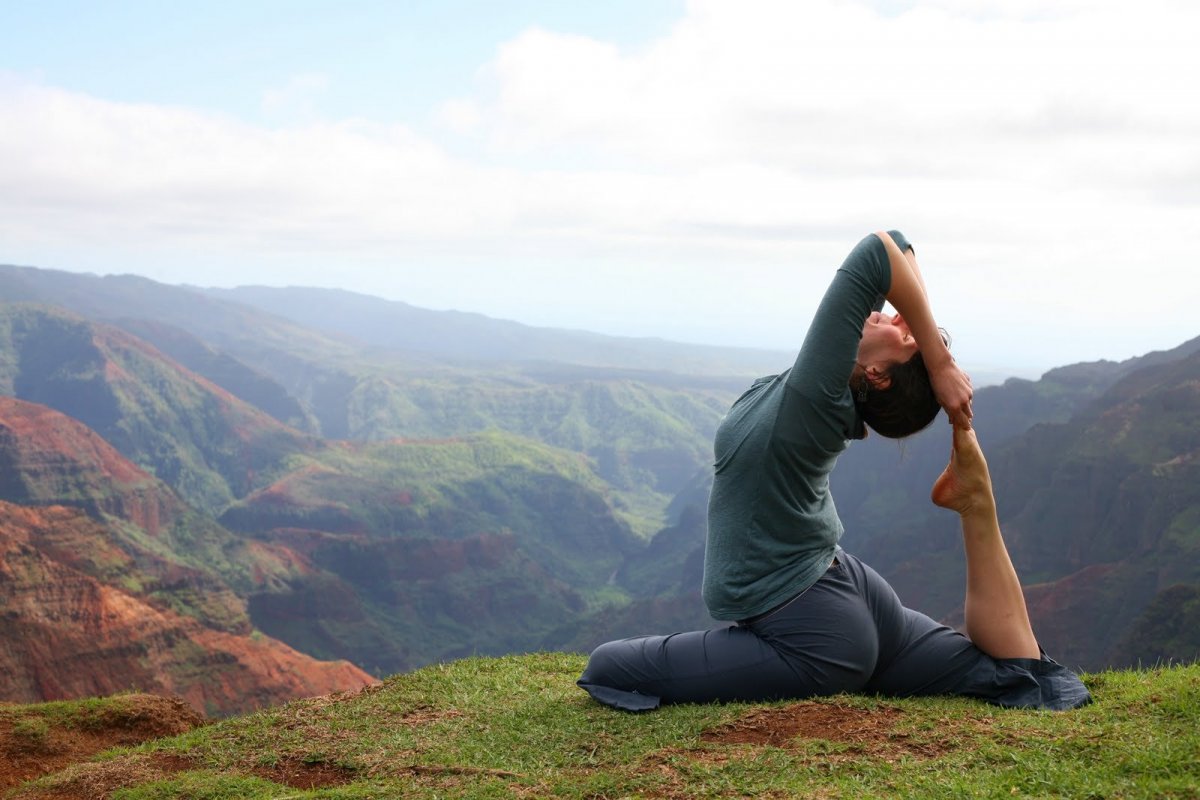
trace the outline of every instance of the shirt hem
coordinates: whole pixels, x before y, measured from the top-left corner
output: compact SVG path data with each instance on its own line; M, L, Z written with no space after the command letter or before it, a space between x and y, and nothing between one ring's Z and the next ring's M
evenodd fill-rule
M830 567L836 556L836 547L832 549L816 563L815 568L796 581L790 582L781 590L772 593L764 600L745 610L740 607L721 609L707 608L712 618L719 621L742 621L763 616L788 603L805 592L820 579Z

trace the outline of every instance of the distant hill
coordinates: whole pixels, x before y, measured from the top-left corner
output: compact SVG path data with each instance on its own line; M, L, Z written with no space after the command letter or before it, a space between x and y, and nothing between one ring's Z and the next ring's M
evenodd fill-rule
M1084 664L1133 664L1167 651L1148 641L1153 622L1169 637L1171 632L1163 627L1163 601L1200 590L1200 352L1175 361L1155 364L1130 373L1069 422L1048 432L1035 428L1000 454L1002 489L1026 501L1008 516L1018 567L1046 582L1030 589L1032 610L1046 609L1049 622L1057 609L1076 608L1089 620L1088 630L1062 628L1064 655ZM1171 659L1200 658L1200 637L1174 637L1186 649L1169 651ZM1140 640L1146 651L1130 646ZM1176 608L1186 614L1187 601Z
M544 362L651 371L664 371L688 375L755 376L786 368L791 357L788 353L755 349L693 345L651 338L614 337L577 330L542 328L460 311L436 311L348 291L318 288L245 286L231 289L197 289L208 296L245 304L317 330L349 336L368 345L474 364Z
M320 332L250 306L132 276L99 276L0 266L0 296L63 307L92 320L121 326L237 398L259 406L277 420L329 438L354 439L457 436L498 428L587 454L617 491L640 533L649 535L666 521L663 510L691 473L708 462L712 431L730 400L741 390L747 375L788 366L789 355L550 331L439 311L437 330L459 330L440 338L485 348L469 357L435 353L361 341L337 332ZM518 330L520 363L500 361L488 342L508 342L509 330ZM346 295L392 314L394 304ZM576 359L575 363L546 360L559 357ZM566 344L551 346L560 335Z
M126 318L113 321L116 326L152 344L165 355L245 402L265 412L281 423L307 433L319 434L319 423L300 401L290 395L284 387L261 371L252 368L225 352L221 351L182 329L162 322L136 318Z

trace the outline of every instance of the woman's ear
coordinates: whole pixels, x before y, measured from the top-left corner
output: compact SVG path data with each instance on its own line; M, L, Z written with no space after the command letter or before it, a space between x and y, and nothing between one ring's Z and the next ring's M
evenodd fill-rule
M875 389L885 389L889 388L891 380L887 372L883 369L875 365L865 367L865 372L866 378L870 386Z

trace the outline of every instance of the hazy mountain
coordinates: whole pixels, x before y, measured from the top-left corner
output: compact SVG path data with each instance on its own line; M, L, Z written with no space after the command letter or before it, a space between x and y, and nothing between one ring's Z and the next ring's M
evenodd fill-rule
M672 372L691 375L758 375L778 370L791 359L787 353L757 349L692 345L651 338L614 337L582 331L535 327L473 313L431 310L342 290L313 288L245 286L232 289L201 289L207 296L241 302L320 331L346 335L373 346L430 355L442 360L461 361L477 365L488 363L556 362L586 366Z
M629 519L644 536L665 522L663 509L692 473L709 461L712 431L727 405L767 354L568 333L572 352L583 364L524 361L520 366L497 362L478 352L471 368L446 364L447 357L367 345L338 334L323 334L245 305L131 276L103 277L25 268L0 267L0 290L5 296L53 304L124 327L243 401L259 404L275 418L334 439L455 436L499 428L587 454L617 491ZM504 339L491 328L516 325L448 313L438 318L452 327L466 318L471 322L457 339L485 346L491 338ZM659 363L660 369L633 368L624 362L631 349L657 355L639 359L640 364ZM748 352L756 359L736 367L742 374L725 377L717 372ZM554 341L556 333L516 326L538 341ZM772 369L786 367L787 356Z
M233 354L254 367L261 361L290 361L287 353L300 350L304 355L298 365L274 363L277 369L300 368L314 360L333 361L353 358L358 345L350 344L237 303L222 302L186 288L167 285L134 275L104 276L34 268L0 265L0 296L7 302L23 302L56 305L93 320L112 322L123 319L137 319L165 323L186 331L218 349Z
M1048 432L1035 428L1000 454L1001 482L997 488L1025 501L1011 506L1007 521L1019 568L1047 583L1030 589L1033 609L1072 606L1086 612L1087 628L1062 631L1064 656L1092 666L1150 658L1153 651L1138 654L1121 640L1148 639L1151 618L1163 623L1162 602L1200 589L1200 395L1200 352L1174 361L1155 364L1130 373L1067 423ZM1200 658L1200 648L1170 653L1176 660Z
M309 411L281 385L261 371L252 368L226 353L218 350L180 328L160 322L134 318L114 320L115 325L149 343L175 361L286 425L308 433L319 433L319 424Z

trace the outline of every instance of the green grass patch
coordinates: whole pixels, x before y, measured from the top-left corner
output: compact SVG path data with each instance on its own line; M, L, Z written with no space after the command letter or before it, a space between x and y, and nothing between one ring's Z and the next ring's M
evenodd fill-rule
M127 764L129 781L109 787L122 800L165 797L218 798L239 796L316 798L419 797L867 797L1194 798L1200 795L1200 665L1086 675L1097 702L1066 713L1005 710L961 698L900 699L844 696L801 702L670 707L639 715L616 712L591 701L573 682L586 662L580 655L537 654L523 656L467 659L390 678L382 686L352 695L316 698L230 720L126 751L115 751L89 768L113 777ZM87 775L69 770L39 783L42 789L79 784ZM175 773L147 767L168 762L187 767Z
M7 723L13 725L14 731L41 731L42 737L51 728L91 729L108 725L114 720L125 719L130 713L131 706L124 695L114 695L109 697L27 704L0 705L0 724Z

